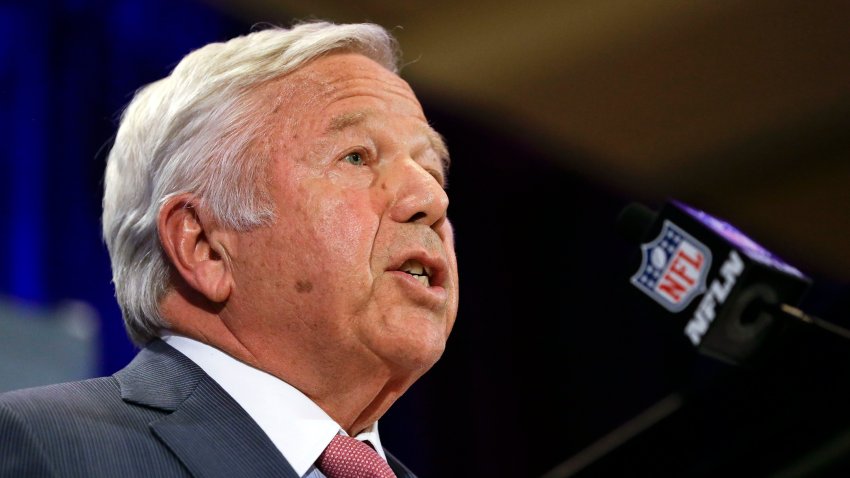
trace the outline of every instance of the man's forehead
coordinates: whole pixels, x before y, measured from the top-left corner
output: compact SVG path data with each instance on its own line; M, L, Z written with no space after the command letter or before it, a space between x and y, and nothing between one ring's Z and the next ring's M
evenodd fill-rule
M406 104L410 111L406 114L416 114L423 117L421 106L412 89L405 80L373 60L361 54L342 51L329 54L309 61L291 72L257 86L258 94L263 95L274 104L274 112L282 105L289 108L303 107L313 111L323 110L336 103L350 98L363 97L381 97L385 100L390 98L401 99L396 105Z
M330 91L339 89L341 83L350 81L367 80L379 81L388 85L392 85L412 94L412 90L404 79L368 57L358 53L340 51L326 54L309 60L290 71L261 82L256 88L272 91L286 92L288 97L298 94L326 94Z
M301 82L303 88L305 82L313 87L319 86L325 88L334 89L343 83L362 80L378 81L412 94L412 90L407 82L397 74L374 60L362 54L343 50L331 52L313 59L300 66L287 76L296 83Z

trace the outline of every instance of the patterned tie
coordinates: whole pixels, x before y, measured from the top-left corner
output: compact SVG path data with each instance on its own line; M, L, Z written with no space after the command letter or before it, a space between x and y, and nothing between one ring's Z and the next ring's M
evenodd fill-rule
M318 469L329 478L397 478L387 463L370 445L353 438L337 434L316 462Z

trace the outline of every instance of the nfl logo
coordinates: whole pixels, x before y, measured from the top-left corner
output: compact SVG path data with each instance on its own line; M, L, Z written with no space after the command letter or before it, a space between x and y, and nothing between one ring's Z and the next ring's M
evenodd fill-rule
M688 306L692 299L706 290L705 280L711 265L711 253L708 248L669 220L665 220L660 234L652 241L641 246L642 258L641 267L631 279L631 283L671 312L679 312Z

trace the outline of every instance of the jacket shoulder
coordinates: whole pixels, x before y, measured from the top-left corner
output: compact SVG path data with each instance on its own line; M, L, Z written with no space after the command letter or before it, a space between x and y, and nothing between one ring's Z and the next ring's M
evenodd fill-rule
M27 476L44 477L56 475L49 461L43 445L38 439L25 419L15 410L13 406L5 403L0 395L0 477L8 477Z
M124 402L121 397L121 389L114 376L21 390L0 394L0 477L23 476L136 476L144 470L152 471L164 466L162 476L180 475L182 469L152 436L149 424L163 416L163 411Z
M98 397L103 397L117 390L117 386L108 379L94 379L81 382L76 382L19 390L0 394L0 469L0 477L27 476L58 476L56 465L53 459L51 442L67 435L69 430L68 424L73 423L83 409L93 409ZM52 439L46 437L57 437Z
M31 420L45 424L53 422L62 423L80 416L90 416L98 411L108 410L121 401L119 386L116 380L112 376L18 390L0 394L0 408L13 412L25 420Z

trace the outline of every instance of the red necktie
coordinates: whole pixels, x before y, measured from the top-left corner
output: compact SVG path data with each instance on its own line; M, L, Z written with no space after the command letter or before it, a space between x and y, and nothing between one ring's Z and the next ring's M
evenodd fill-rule
M397 478L387 463L370 445L353 438L337 434L316 462L318 469L329 478Z

